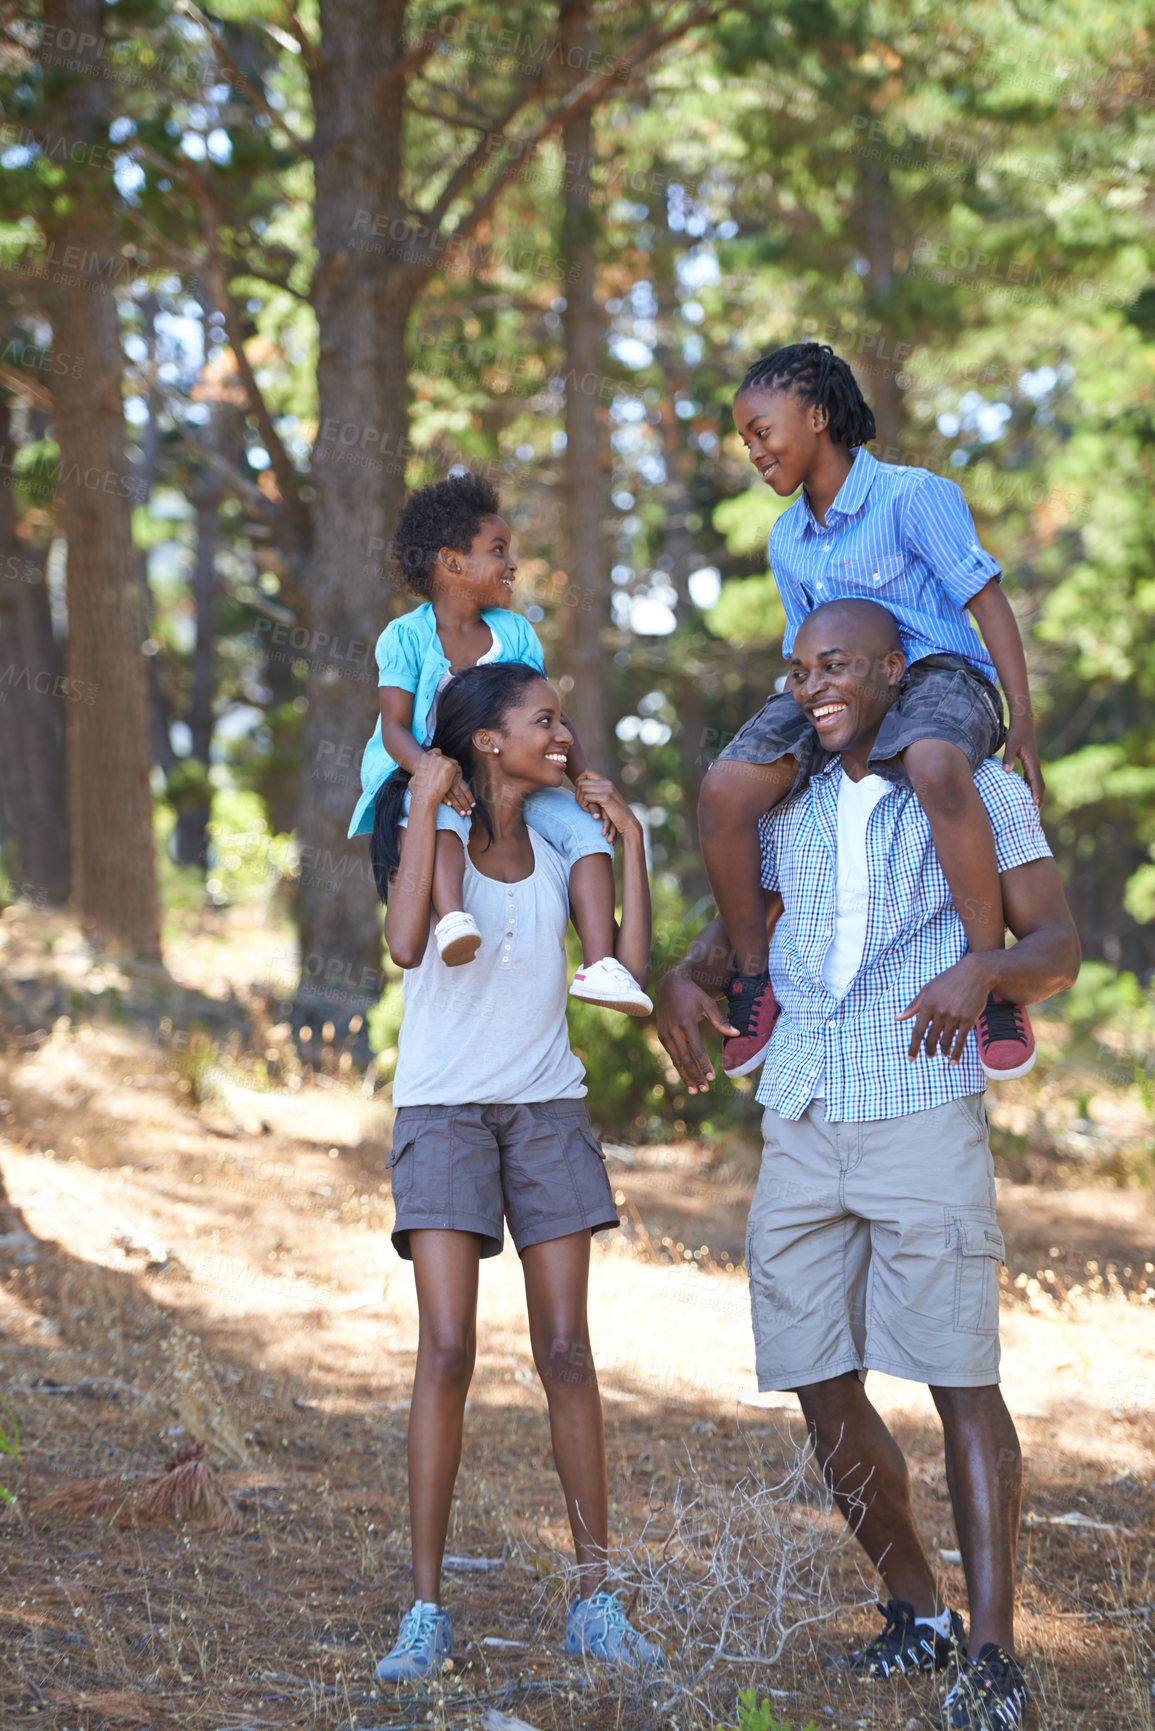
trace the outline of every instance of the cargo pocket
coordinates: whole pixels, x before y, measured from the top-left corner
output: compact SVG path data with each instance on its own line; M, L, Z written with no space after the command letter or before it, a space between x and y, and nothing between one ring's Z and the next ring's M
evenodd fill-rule
M413 1165L412 1152L418 1133L417 1126L406 1126L398 1130L395 1123L393 1145L386 1165L390 1175L395 1212L399 1210L411 1187Z
M1002 1233L989 1215L981 1211L951 1211L946 1218L949 1240L955 1254L954 1327L960 1332L977 1335L997 1334L999 1303L997 1268L1005 1259L1005 1247Z

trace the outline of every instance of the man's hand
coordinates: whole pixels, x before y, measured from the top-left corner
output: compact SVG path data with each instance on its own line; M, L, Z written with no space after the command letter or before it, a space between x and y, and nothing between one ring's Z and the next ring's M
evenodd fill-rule
M1045 789L1033 720L1025 717L1022 721L1012 720L1008 731L1003 760L1003 767L1006 772L1014 772L1016 760L1021 761L1025 778L1037 809L1041 809Z
M736 1036L738 1031L727 1022L717 1002L676 967L660 981L655 992L658 1035L691 1095L708 1091L709 1083L715 1079L715 1071L702 1043L699 1024L706 1019L724 1036Z
M988 976L979 957L968 954L957 963L927 983L898 1017L899 1021L915 1018L915 1023L908 1049L908 1059L915 1060L922 1049L927 1057L948 1056L953 1064L962 1059L968 1037L986 1003L989 989Z

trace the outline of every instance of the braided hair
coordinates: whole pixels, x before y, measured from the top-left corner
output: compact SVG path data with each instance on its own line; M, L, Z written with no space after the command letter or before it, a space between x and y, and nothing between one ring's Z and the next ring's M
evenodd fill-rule
M827 410L827 430L833 443L853 448L864 445L876 437L875 419L862 394L847 362L835 354L829 345L808 341L780 348L754 362L743 377L736 396L755 388L795 393L804 407L813 405Z

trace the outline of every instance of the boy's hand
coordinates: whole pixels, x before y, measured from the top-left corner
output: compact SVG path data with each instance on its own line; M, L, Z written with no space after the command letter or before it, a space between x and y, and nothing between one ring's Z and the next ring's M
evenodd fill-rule
M455 779L460 779L460 767L455 760L443 755L438 749L431 749L425 752L411 780L411 793L413 801L423 800L431 804L438 804L446 800L454 785Z
M443 802L462 816L471 816L475 806L475 798L459 769L454 781Z
M1033 720L1027 719L1022 721L1012 720L1008 731L1003 760L1004 771L1014 772L1016 760L1021 761L1024 775L1037 809L1041 809L1045 789L1036 739Z
M608 778L587 769L579 775L575 787L575 796L582 809L601 820L604 837L613 843L622 832L640 828L638 820L620 792Z

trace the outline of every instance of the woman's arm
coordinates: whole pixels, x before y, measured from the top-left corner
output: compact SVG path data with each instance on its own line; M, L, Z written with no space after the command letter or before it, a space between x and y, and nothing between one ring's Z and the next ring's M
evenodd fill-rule
M1036 806L1041 807L1044 787L1036 738L1024 649L1014 613L998 582L991 578L967 604L975 619L997 671L1009 705L1010 717L1003 763L1008 771L1013 770L1016 760L1021 758L1025 777Z
M645 862L644 835L641 824L622 795L610 780L587 770L582 774L580 791L598 808L618 833L622 846L622 920L616 930L614 956L644 988L648 976L652 935L650 891Z
M456 762L435 750L425 751L419 748L420 760L410 785L411 797L409 814L401 844L399 865L391 883L383 931L394 964L405 970L419 965L423 957L429 934L436 837L436 811L459 771Z

